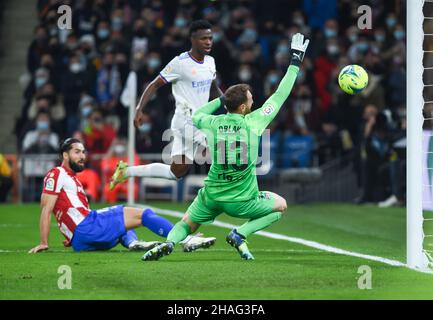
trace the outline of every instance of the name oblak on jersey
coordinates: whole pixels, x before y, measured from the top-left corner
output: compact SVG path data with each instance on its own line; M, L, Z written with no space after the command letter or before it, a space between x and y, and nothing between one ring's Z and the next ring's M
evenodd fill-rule
M218 129L220 133L239 133L239 131L243 128L240 126L225 125L223 126L219 126Z

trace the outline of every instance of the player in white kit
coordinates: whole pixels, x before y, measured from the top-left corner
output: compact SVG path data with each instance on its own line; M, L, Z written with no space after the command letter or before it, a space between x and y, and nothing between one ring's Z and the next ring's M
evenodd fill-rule
M129 177L152 177L176 180L186 175L193 162L196 152L200 145L207 146L204 134L194 127L191 117L194 111L211 100L223 94L216 82L216 68L214 58L209 56L212 46L212 25L203 19L191 23L190 30L191 49L173 58L154 80L146 87L137 106L133 125L138 129L143 123L143 112L147 103L158 89L168 83L172 84L172 93L176 102L175 112L171 124L171 128L174 138L171 152L172 164L155 163L137 166L128 166L123 161L119 162L111 179L110 188L114 188L117 184L124 181ZM197 242L199 247L202 241L210 241L216 238L206 238L194 237L188 242Z

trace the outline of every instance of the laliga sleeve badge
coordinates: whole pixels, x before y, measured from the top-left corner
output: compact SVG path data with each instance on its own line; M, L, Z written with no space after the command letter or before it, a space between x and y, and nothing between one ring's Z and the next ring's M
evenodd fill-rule
M49 191L54 191L54 186L55 182L53 178L49 178L49 180L48 178L45 185L45 189Z
M262 112L263 112L264 115L267 116L273 113L275 109L274 108L272 105L269 105L265 107Z

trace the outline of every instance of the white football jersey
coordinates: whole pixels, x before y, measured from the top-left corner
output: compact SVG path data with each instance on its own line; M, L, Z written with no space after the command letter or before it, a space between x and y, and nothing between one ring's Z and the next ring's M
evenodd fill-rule
M215 61L213 57L206 55L203 62L199 62L192 57L189 52L185 52L172 59L160 73L161 78L168 83L172 83L172 92L176 102L176 113L180 113L191 116L193 112L205 104L209 101L210 90L212 81L216 78L216 70Z

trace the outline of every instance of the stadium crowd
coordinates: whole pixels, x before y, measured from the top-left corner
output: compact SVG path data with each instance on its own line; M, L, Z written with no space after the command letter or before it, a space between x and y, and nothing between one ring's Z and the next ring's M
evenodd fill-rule
M90 156L109 154L109 158L125 156L125 138L128 125L127 110L119 100L130 70L138 73L138 96L145 87L174 56L189 49L188 25L194 19L207 19L213 26L213 48L211 54L216 60L219 84L222 90L235 83L249 83L254 91L255 105L261 105L274 90L290 62L290 39L294 33L301 32L311 39L310 46L298 77L295 89L271 127L272 136L279 141L278 146L285 146L284 140L293 137L303 138L311 155L308 161L280 156L276 161L277 167L300 166L312 166L311 158L317 159L316 164L322 164L337 157L352 156L363 192L358 202L378 202L392 195L401 201L405 198L398 174L404 166L404 148L395 148L395 142L405 135L405 15L403 2L379 0L361 1L342 0L266 1L239 0L223 1L161 0L37 0L38 23L34 30L34 39L29 45L26 66L32 78L23 94L22 113L16 124L18 150L22 153L56 153L60 140L68 136L80 137L85 143ZM174 108L174 102L169 86L164 86L146 108L147 122L137 130L136 149L137 153L160 153L165 145L161 138L163 131L169 127ZM360 95L348 96L339 89L336 79L341 68L348 64L358 64L366 68L369 75L369 85ZM373 7L373 28L361 30L357 28L358 8L362 3ZM65 3L72 7L72 30L60 30L57 25L57 7ZM100 174L112 170L112 162L101 164L100 160L90 161L89 168ZM92 198L100 198L96 191Z

